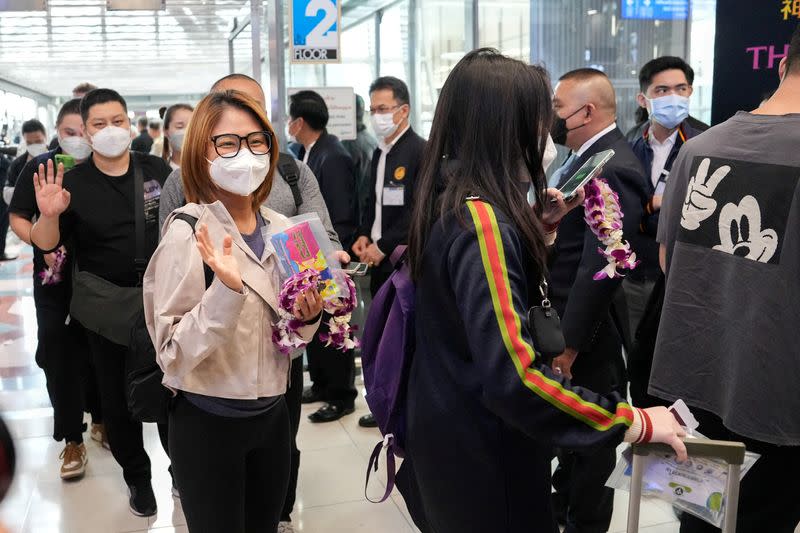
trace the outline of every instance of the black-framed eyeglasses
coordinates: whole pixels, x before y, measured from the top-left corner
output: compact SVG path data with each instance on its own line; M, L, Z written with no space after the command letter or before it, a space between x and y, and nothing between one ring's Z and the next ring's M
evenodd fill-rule
M264 155L270 153L272 145L272 134L268 131L258 131L252 132L245 136L241 136L234 134L224 134L212 136L211 140L214 145L216 153L223 158L232 158L237 156L240 152L243 140L247 145L248 149L255 155Z

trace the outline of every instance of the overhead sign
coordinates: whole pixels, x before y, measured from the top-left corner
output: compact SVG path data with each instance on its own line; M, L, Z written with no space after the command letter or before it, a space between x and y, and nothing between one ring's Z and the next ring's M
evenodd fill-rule
M781 61L787 55L792 34L800 21L800 0L765 0L755 3L750 0L727 0L717 3L714 72L712 98L712 125L728 119L740 110L753 110L779 86L778 68ZM741 24L744 19L748 24Z
M47 11L47 5L45 0L0 0L0 12L13 11Z
M290 62L295 63L341 63L340 46L341 8L341 0L290 0L290 18L289 22L290 40Z
M160 11L166 9L166 0L107 0L106 5L107 11L134 11L138 10L151 11Z
M328 132L336 136L341 140L355 140L357 136L356 121L356 106L354 89L350 87L310 87L306 88L289 88L287 92L289 97L301 91L307 90L316 92L324 99L328 107L329 119L327 127Z
M678 20L684 20L688 18L689 12L689 0L622 0L622 18L635 19Z

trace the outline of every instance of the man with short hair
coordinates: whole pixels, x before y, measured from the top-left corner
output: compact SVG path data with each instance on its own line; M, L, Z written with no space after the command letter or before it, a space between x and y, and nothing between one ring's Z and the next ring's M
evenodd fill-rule
M667 401L684 399L700 423L698 431L709 438L738 441L762 456L742 480L738 506L737 531L744 533L777 532L792 533L800 520L800 512L794 480L800 478L800 399L797 383L800 372L796 333L800 311L800 110L800 26L790 41L788 53L779 66L780 85L774 95L753 112L742 111L684 145L674 164L665 190L658 235L666 281L666 292L648 392ZM681 518L681 533L700 533L720 531L685 512Z
M95 89L81 99L81 113L86 133L93 151L88 161L64 175L49 162L47 168L40 166L34 180L39 217L30 232L32 243L44 253L54 252L63 243L73 239L78 272L86 272L110 284L125 288L140 287L143 269L158 244L158 212L161 187L172 169L161 158L131 151L129 147L130 124L126 102L117 92L109 89ZM132 512L138 516L153 516L157 511L156 500L152 490L150 460L144 448L141 423L131 419L127 403L125 364L128 347L108 338L100 325L92 323L95 316L74 316L85 327L98 382L107 435L114 457L123 470L123 475L130 492L129 504ZM144 257L138 257L137 206L142 204ZM108 296L106 305L97 312L113 313L123 302ZM140 176L143 181L143 198L137 198L137 182ZM87 296L76 291L73 295L72 310L75 315L75 299ZM162 433L162 446L167 447ZM59 179L63 175L63 189Z
M72 90L72 94L73 98L82 98L86 94L91 91L97 89L98 87L88 82L85 82L78 85Z
M155 140L161 136L161 122L158 120L150 120L148 124L148 133L151 139Z
M594 280L592 276L609 264L597 250L600 243L585 222L583 210L577 209L567 214L559 225L551 274L551 300L560 317L567 349L551 363L554 371L573 378L573 383L600 393L617 392L625 396L627 391L618 309L614 302L620 288L621 278ZM552 186L560 188L591 157L604 150L615 149L615 156L605 165L600 176L619 197L625 239L630 241L636 235L646 199L644 178L641 166L616 124L616 107L615 92L607 75L595 69L578 69L563 75L555 88L553 103L557 119L553 128L554 141L571 149L572 153L563 166L554 173ZM565 533L608 531L613 509L613 490L604 486L616 463L615 448L592 450L558 450L559 465L553 477L554 507L559 520L566 525Z
M65 480L77 479L84 475L88 458L82 435L84 428L84 389L91 390L88 407L92 414L91 438L108 447L99 401L96 397L96 379L91 370L85 333L77 321L67 321L72 290L73 247L67 245L58 252L67 254L60 271L60 279L44 283L45 271L54 265L57 253L45 255L35 247L33 257L33 294L36 311L38 340L35 360L44 372L54 420L53 437L57 442L64 441L65 445L61 455L60 477ZM33 176L40 166L60 155L72 157L75 164L83 164L91 153L91 148L85 138L83 122L80 112L80 99L69 100L60 110L56 122L57 139L62 143L54 150L34 158L26 164L18 178L9 207L11 228L23 242L30 244L30 234L33 221L40 214L36 205Z
M379 144L372 156L369 182L369 195L364 216L352 249L359 259L370 266L370 290L373 297L390 276L393 269L389 258L397 246L407 244L416 180L421 165L425 142L410 126L410 97L407 85L400 79L393 77L382 77L375 80L370 87L370 114L373 129L379 138ZM361 417L358 424L363 427L377 427L374 417L370 414Z
M637 250L637 257L641 262L640 266L628 275L623 283L627 299L631 332L635 332L644 311L645 305L660 274L658 262L658 246L655 240L663 191L671 168L684 142L706 130L708 126L689 117L689 101L693 91L692 84L694 77L693 69L680 57L665 56L654 59L643 66L639 74L640 92L637 98L640 109L646 109L649 120L637 129L638 135L631 141L632 149L644 167L649 201L640 229L645 236Z
M329 118L327 105L322 96L312 91L300 91L290 97L289 118L287 133L301 144L299 158L309 166L317 179L334 227L344 248L349 250L353 243L357 227L355 218L355 171L353 160L337 138L326 131ZM326 402L320 409L308 417L312 423L333 422L354 411L354 403L357 393L354 383L355 377L355 357L353 349L343 353L331 347L326 347L316 338L306 348L312 385L303 392L303 403ZM322 333L327 327L327 319L323 318Z
M32 119L22 123L22 135L26 148L26 152L14 159L4 179L3 188L3 198L0 204L0 261L16 260L16 256L5 254L6 240L9 224L8 204L10 200L19 175L26 164L34 158L48 152L45 126L38 120Z
M143 153L149 154L154 140L148 131L150 123L149 119L143 115L137 120L137 124L139 135L131 141L131 150Z

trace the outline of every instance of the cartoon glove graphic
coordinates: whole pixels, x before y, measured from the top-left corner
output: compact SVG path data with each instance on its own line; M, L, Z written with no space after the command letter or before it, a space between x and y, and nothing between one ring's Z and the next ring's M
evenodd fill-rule
M728 165L721 166L708 177L711 160L707 158L700 163L695 176L691 178L688 191L683 206L681 220L681 225L688 230L697 230L701 223L713 215L717 207L717 202L713 197L715 190L723 179L727 176L731 169Z

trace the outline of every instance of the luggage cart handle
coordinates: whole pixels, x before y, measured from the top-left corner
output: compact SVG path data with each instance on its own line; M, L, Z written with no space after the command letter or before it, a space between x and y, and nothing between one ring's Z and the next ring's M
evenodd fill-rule
M725 533L736 533L736 518L738 509L739 485L740 470L744 462L746 448L743 443L700 439L683 439L689 457L701 457L725 460L729 466L725 502L725 513L722 530ZM632 444L633 458L628 515L628 533L638 533L640 505L643 486L644 464L644 457L652 453L664 453L673 454L674 450L668 445L660 443Z
M689 457L720 459L731 465L741 465L744 463L746 447L742 442L736 442L688 438L683 440L686 447ZM649 443L647 444L633 444L632 446L634 455L639 455L646 456L652 453L675 453L671 446L661 443Z

